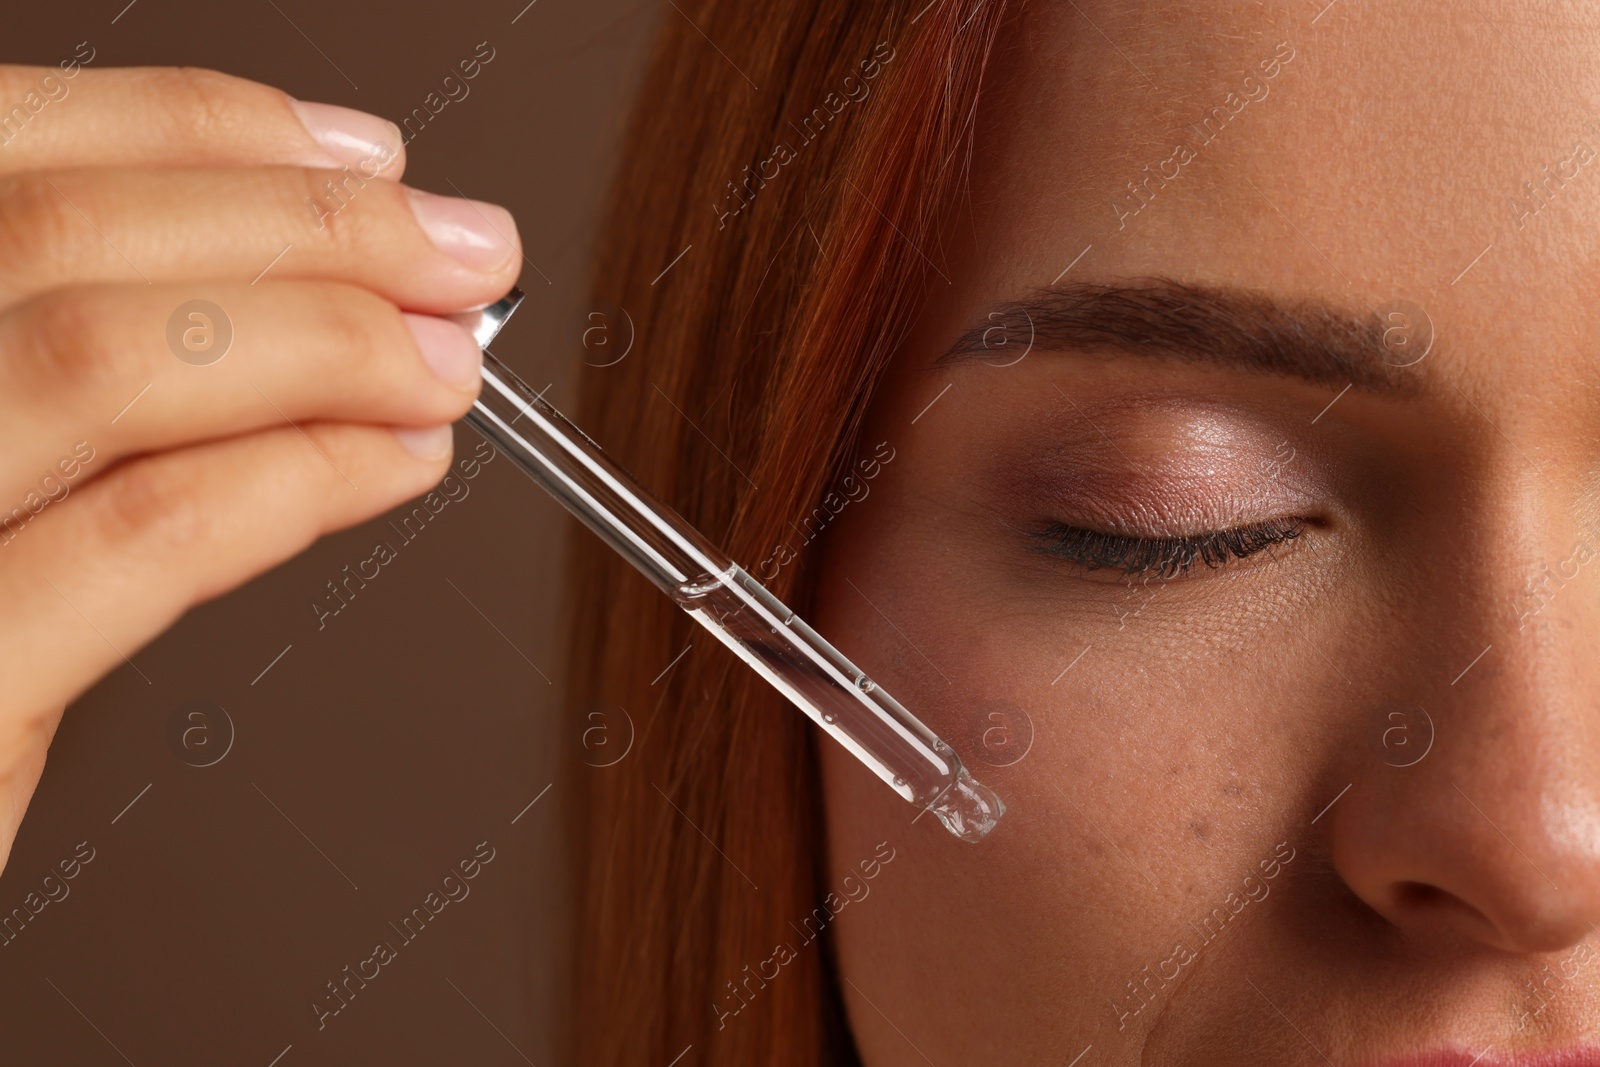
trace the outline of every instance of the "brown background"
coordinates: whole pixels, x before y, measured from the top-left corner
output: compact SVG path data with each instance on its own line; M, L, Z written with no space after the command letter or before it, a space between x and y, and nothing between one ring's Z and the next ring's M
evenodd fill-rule
M82 840L96 857L0 954L0 1061L9 1064L509 1064L553 1062L546 1002L559 983L561 882L555 843L562 806L558 790L526 808L552 780L556 759L576 758L576 738L556 738L556 642L562 512L502 459L494 461L321 632L310 606L346 565L368 557L376 540L399 541L378 522L328 539L238 592L200 608L68 709L0 885L0 913L9 913ZM86 40L98 51L93 66L198 64L278 85L297 97L361 108L399 121L485 40L496 57L409 145L408 184L496 201L517 215L527 257L521 284L531 296L495 351L562 407L576 383L584 269L599 196L658 6L653 0L509 0L339 5L302 0L243 0L225 5L188 0L101 1L70 5L12 5L0 62L54 65ZM168 735L177 709L194 699L225 708L236 733L227 755L209 768L188 765ZM390 928L486 839L497 855L415 941L402 947ZM313 1006L342 968L367 958L380 939L396 943L399 955L319 1032ZM224 742L227 728L213 712L207 737ZM458 430L458 457L472 450L477 436Z

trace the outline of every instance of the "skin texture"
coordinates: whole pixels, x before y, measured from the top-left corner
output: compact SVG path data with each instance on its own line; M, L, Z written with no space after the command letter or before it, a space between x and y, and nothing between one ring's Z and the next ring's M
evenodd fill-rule
M925 315L871 407L864 442L889 441L897 457L830 528L816 626L947 740L1011 808L990 841L969 847L920 818L835 746L822 745L834 882L888 840L897 856L834 924L844 999L866 1064L1380 1064L1447 1050L1427 1063L1503 1065L1538 1052L1600 1045L1600 738L1596 729L1600 624L1591 551L1600 442L1600 324L1593 295L1600 261L1600 157L1585 165L1535 212L1512 205L1528 181L1600 139L1584 100L1596 74L1596 27L1566 11L1426 2L1394 7L1344 0L1318 17L1320 5L1039 3L1012 20L979 116L971 198L953 222ZM997 303L1050 283L1088 246L1062 284L1151 277L1331 304L1359 317L1398 297L1425 307L1437 339L1400 394L1380 396L1271 375L1103 352L1041 352L935 367L951 342ZM1152 583L1039 554L1024 531L1050 521L1146 536L1192 533L1277 518L1305 519L1303 537L1246 559ZM1127 186L1184 142L1196 155L1132 217ZM1185 130L1230 93L1257 93L1209 144ZM1282 43L1294 54L1267 80L1258 68Z
M285 93L239 79L197 70L92 70L0 67L0 99L28 103L0 140L0 497L0 678L0 865L6 859L64 706L200 601L219 595L297 553L322 534L366 520L427 489L444 474L450 459L448 425L468 410L479 386L477 350L463 329L436 316L493 301L513 284L520 259L510 218L489 205L456 208L457 218L498 218L500 244L468 261L431 242L401 178L405 162L397 129L373 118L315 110L320 140ZM220 359L200 366L168 346L169 319L195 298L213 302L233 325L232 345ZM353 153L336 131L348 122L394 146L380 158ZM431 370L452 353L453 374Z

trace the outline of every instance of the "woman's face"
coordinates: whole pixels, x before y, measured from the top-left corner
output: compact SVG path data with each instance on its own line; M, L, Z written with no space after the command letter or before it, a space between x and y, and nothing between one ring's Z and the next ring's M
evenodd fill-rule
M1596 485L1600 456L1600 130L1596 23L1579 14L1472 3L1032 4L995 55L974 153L972 195L932 259L929 310L872 407L864 452L894 455L832 524L816 614L818 627L954 746L1010 808L991 840L964 845L907 806L832 744L823 744L833 882L890 846L894 855L835 924L842 993L866 1063L1411 1065L1600 1064L1600 600Z

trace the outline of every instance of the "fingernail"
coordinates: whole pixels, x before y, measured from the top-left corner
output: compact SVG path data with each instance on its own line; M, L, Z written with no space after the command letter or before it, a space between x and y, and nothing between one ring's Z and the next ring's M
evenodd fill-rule
M460 389L475 391L481 379L482 352L473 338L465 329L446 319L425 315L407 313L403 317L426 363L436 376L447 383Z
M439 461L450 454L453 442L453 428L447 424L439 426L426 428L396 428L392 431L406 449L419 459L426 461Z
M435 195L408 188L411 205L420 224L432 242L441 250L474 270L489 272L502 268L516 252L516 227L510 213L499 206L483 202Z
M374 177L399 155L402 142L401 131L393 123L374 115L345 107L313 102L291 101L291 105L305 127L321 148L341 164L358 170L363 177Z

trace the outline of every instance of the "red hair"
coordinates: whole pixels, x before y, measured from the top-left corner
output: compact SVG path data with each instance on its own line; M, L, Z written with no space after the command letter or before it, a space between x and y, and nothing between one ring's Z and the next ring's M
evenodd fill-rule
M919 13L875 0L797 0L756 5L686 0L668 12L628 129L595 266L594 300L625 307L638 327L633 353L615 366L585 371L578 422L639 479L753 572L812 510L854 455L856 430L875 387L918 312L936 255L939 229L964 186L978 93L1004 10L1004 0L939 0ZM636 732L629 756L607 769L575 765L566 779L574 864L575 976L568 1034L573 1063L666 1065L692 1044L697 1065L849 1063L855 1058L824 939L804 948L732 1018L713 1007L787 936L788 924L811 912L824 893L824 829L814 733L802 716L589 533L573 533L569 714L605 699L627 710ZM813 546L767 584L804 615L818 551ZM657 682L662 670L693 640L692 650Z

